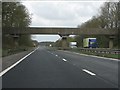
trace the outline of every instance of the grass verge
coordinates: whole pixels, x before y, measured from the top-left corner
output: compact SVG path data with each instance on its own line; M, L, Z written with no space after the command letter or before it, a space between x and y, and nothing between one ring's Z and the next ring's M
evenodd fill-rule
M21 46L23 47L19 47L11 49L3 49L2 52L2 57L8 56L14 54L18 53L29 50L33 47L27 47Z

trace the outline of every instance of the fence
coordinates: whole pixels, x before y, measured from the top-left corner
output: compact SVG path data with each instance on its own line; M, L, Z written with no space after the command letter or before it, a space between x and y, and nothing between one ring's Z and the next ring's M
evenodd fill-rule
M83 52L98 53L109 54L120 54L120 50L119 49L115 49L103 48L76 48L79 50Z

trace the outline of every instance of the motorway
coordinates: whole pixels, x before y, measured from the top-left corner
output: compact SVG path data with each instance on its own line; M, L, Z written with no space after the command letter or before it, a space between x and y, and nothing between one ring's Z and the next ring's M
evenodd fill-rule
M17 65L2 76L2 80L3 88L117 88L118 86L118 61L106 59L99 58L86 56L77 54L75 53L66 51L58 50L47 49L46 47L39 46L39 47L35 52L30 55Z

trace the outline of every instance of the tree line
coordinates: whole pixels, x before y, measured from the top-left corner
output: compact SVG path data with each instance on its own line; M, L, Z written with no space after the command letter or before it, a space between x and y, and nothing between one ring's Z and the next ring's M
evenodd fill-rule
M113 41L114 43L114 48L118 48L119 45L120 47L120 34L119 36L120 32L119 27L120 29L120 1L117 2L106 2L100 7L99 12L96 16L94 16L89 20L84 23L83 23L80 25L78 25L78 28L84 29L85 28L101 28L114 30L115 29L119 30L119 33L117 34L119 35L116 35ZM102 36L94 35L78 35L76 36L72 39L71 40L71 41L75 41L77 42L77 46L79 47L83 47L83 38L93 37L97 38L98 44L100 48L108 48L109 46L109 36L101 35ZM61 43L60 39L59 41L58 39L57 43L58 47L60 42ZM72 37L68 37L70 38ZM68 41L70 41L69 39Z
M25 6L20 2L2 2L2 25L3 29L5 27L15 27L19 28L24 27L28 27L31 23L31 15ZM29 35L17 35L16 37L13 35L8 34L6 35L7 34L2 34L2 42L3 50L6 49L12 49L16 47L20 47L24 46L29 47L33 46L33 41L32 43L31 36ZM15 42L18 43L18 46L16 46ZM15 39L15 38L18 38L16 42Z
M90 28L110 28L110 29L114 28L118 28L119 24L119 19L117 18L120 18L119 13L120 13L119 8L120 1L118 2L105 2L103 6L101 6L100 11L98 15L91 17L93 18L88 21L77 27L84 28L84 27L87 28L85 27Z
M84 23L80 25L78 25L78 28L102 28L114 30L115 29L119 30L119 32L120 32L119 28L120 26L120 1L116 2L106 2L103 4L104 5L100 7L100 11L98 15L92 17L91 19ZM77 36L75 37L78 43L78 46L81 46L82 40L79 40L84 38L87 37L96 37L98 41L99 47L104 48L108 48L109 42L109 36L98 36L93 35L89 36ZM120 40L119 33L118 33L113 40L114 46L114 48L118 48L119 44L120 46L119 42Z

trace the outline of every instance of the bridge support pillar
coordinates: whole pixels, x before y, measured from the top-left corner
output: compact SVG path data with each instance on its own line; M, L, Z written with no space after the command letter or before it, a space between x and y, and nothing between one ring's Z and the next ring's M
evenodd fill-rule
M60 35L62 39L62 46L61 44L62 49L67 49L68 48L68 44L67 39L69 35Z
M110 36L109 39L109 48L113 48L114 43L113 45L113 38L114 40L115 36Z
M68 45L67 44L67 36L63 36L62 39L62 49L67 49Z

